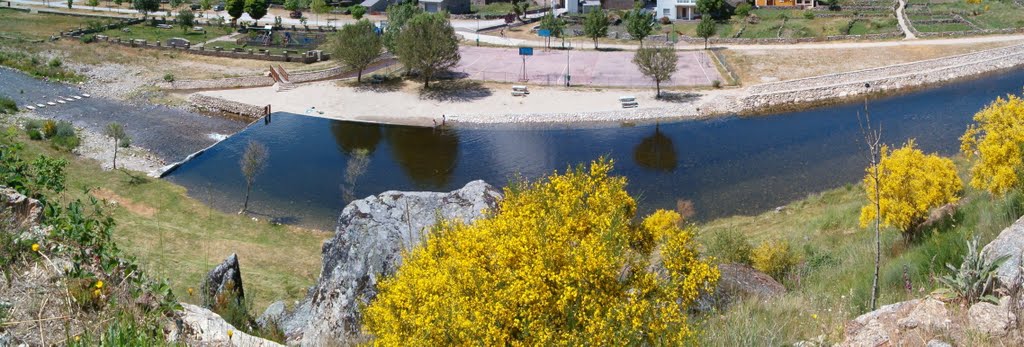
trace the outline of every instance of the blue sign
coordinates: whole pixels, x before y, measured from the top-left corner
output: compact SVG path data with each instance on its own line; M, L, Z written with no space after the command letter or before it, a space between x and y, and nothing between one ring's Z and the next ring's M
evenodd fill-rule
M524 56L532 56L533 54L533 48L531 47L520 47L519 50L519 55Z
M551 35L551 31L548 29L542 29L538 30L538 35L542 37L550 37Z

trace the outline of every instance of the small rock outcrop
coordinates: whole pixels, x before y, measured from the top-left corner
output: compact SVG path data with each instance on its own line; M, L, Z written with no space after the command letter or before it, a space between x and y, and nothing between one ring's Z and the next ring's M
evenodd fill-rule
M692 308L700 312L710 312L713 308L722 309L739 299L754 297L764 300L776 298L786 293L786 288L770 276L747 265L735 263L726 263L718 266L721 275L713 293L702 293ZM659 273L663 273L662 268L658 268Z
M982 252L988 261L1007 255L1010 257L997 269L996 275L1003 286L1009 287L1021 277L1022 252L1024 252L1024 217L1022 217L1001 232L996 238L983 248Z
M240 269L237 254L232 254L216 267L208 273L201 286L202 303L204 307L213 307L218 297L234 298L241 302L244 300L244 292Z
M7 187L0 187L0 218L10 218L16 228L23 228L38 225L42 214L42 205L38 200L32 199L19 193L14 189Z
M285 313L286 307L285 303L282 301L277 301L269 305L265 310L257 319L257 324L262 327L267 327L270 323L279 324L281 320Z
M259 347L274 347L283 345L267 340L249 335L241 331L210 310L194 305L182 303L182 309L177 324L177 330L172 330L167 336L168 341L182 343L189 346L236 346Z
M968 317L970 326L973 330L987 334L993 337L1000 337L1007 336L1011 330L1016 329L1017 317L1010 308L1009 297L1005 297L998 305L987 302L980 302L971 306L968 311Z
M335 236L323 245L323 265L320 278L301 303L280 322L290 345L314 346L329 342L360 340L361 308L377 295L377 284L381 277L393 274L401 262L401 253L418 245L438 219L459 220L468 223L483 216L483 211L495 209L502 196L499 190L481 180L469 183L461 189L446 193L389 191L349 203L340 215Z

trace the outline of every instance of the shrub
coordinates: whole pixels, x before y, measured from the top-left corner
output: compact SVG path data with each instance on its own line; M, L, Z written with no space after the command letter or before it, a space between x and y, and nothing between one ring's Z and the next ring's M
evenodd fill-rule
M76 136L76 132L74 126L69 122L65 121L61 121L56 123L55 130L55 137L61 137Z
M62 62L60 59L56 58L53 58L48 62L48 66L54 68L58 68L62 66Z
M671 19L670 19L667 17L661 17L660 19L660 23L663 25L671 25L672 23Z
M43 137L41 132L37 129L32 129L27 131L28 137L32 140L41 140Z
M533 183L517 182L505 188L505 196L495 213L470 225L452 221L439 223L421 245L408 252L396 274L381 281L378 295L364 313L365 328L383 345L457 345L468 344L495 345L639 345L653 341L671 346L691 341L696 332L689 327L686 310L702 292L712 289L719 276L717 268L698 257L693 239L695 226L680 227L681 218L677 212L657 211L637 225L632 222L637 205L625 190L626 178L608 176L613 163L600 159L588 167L580 167ZM651 258L660 258L664 271L652 270Z
M744 233L734 229L729 229L716 232L712 235L706 246L706 250L708 255L715 257L715 259L723 263L738 263L751 265L751 258L752 246Z
M973 116L976 124L972 124L961 138L961 150L966 158L975 159L970 169L971 177L970 183L973 187L989 191L992 195L1001 196L1021 186L1021 176L1024 172L1024 130L1019 126L1024 120L1024 100L1014 95L1009 95L1006 99L999 98Z
M57 129L57 125L56 121L52 120L47 120L42 123L41 130L44 136L48 138L52 138L56 133Z
M48 138L51 138L51 143L55 148L66 151L71 151L78 147L80 143L80 139L76 134L74 127L71 123L65 121L61 121L56 123L54 135L52 137L48 136Z
M15 114L18 110L17 106L14 100L10 98L4 96L0 96L0 114Z
M716 79L712 81L712 87L716 89L722 88L721 87L721 81Z
M752 5L747 2L743 2L736 6L736 7L734 11L734 14L739 16L742 17L747 17L752 9Z
M782 281L785 276L799 261L797 255L792 252L787 241L765 241L752 250L751 257L752 267L769 275L777 280Z
M967 242L967 251L962 258L962 262L959 268L947 263L946 266L952 273L937 279L945 286L934 292L949 299L955 299L969 305L979 301L987 301L998 304L998 298L991 294L995 288L995 273L999 266L1010 258L1008 254L987 262L983 253L978 250L979 239L975 238Z
M91 34L87 34L89 35L83 35L81 38L81 42L84 43L92 43L96 41L95 35Z
M166 73L163 77L164 81L168 82L172 82L175 81L175 77L174 75L170 73Z
M27 121L26 121L24 125L24 129L27 131L34 130L39 130L42 126L43 125L43 121L36 119L32 119Z
M809 10L805 10L803 13L803 17L806 19L811 20L815 18L815 15L813 11Z
M926 219L931 209L958 201L963 186L952 160L935 155L926 155L920 150L915 148L915 142L912 138L902 147L891 152L887 146L881 146L880 161L876 167L868 167L864 181L865 191L869 201L861 210L860 220L861 226L866 226L876 218L881 218L881 224L898 228L904 232L911 232ZM876 183L873 177L876 170L880 179L878 183L878 196L876 201ZM875 202L879 204L876 211Z

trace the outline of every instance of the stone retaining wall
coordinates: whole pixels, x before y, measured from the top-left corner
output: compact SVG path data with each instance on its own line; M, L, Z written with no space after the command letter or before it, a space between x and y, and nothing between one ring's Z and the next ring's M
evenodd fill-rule
M166 90L192 90L215 89L250 88L272 86L275 82L270 76L244 76L239 77L215 79L197 80L185 80L170 82L161 82L156 84L156 87Z
M861 94L900 90L949 81L970 76L1017 67L1024 66L1024 44L989 50L956 56L879 68L753 86L749 89L750 95L739 100L739 108L749 110L756 110L775 106L798 103L811 103L845 98ZM865 83L871 87L866 89Z
M260 52L251 49L239 51L221 50L210 50L203 47L195 47L169 46L159 41L153 42L148 42L145 40L122 40L119 38L111 38L101 35L96 35L96 41L131 47L167 50L174 50L184 53L208 56L242 59L249 59L282 62L302 62L307 64L316 62L329 60L331 56L327 53L322 53L318 56L309 54L294 54L286 53L283 55L278 55L272 54L268 51Z
M188 99L194 109L210 112L225 112L239 115L255 119L265 116L265 107L247 104L243 103L210 96L198 94L193 94Z
M712 38L707 41L711 44L792 44L829 41L852 40L880 40L904 37L901 32L892 32L890 33L855 35L837 35L822 37L790 38L740 38L736 37L730 38ZM701 38L682 35L679 40L691 44L703 44L705 39Z

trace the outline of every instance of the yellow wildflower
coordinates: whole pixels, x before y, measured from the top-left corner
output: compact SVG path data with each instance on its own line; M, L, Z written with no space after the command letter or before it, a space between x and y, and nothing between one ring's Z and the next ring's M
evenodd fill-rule
M102 280L98 280L95 284L95 288L99 289L103 288L104 283L103 282Z
M99 289L97 289L93 291L93 296L95 297L99 297L101 294L101 290Z
M31 245L31 248L33 252L38 252L40 247L40 245L36 243L35 243Z
M227 334L230 340L233 336L233 331L232 329L228 329L227 332Z

